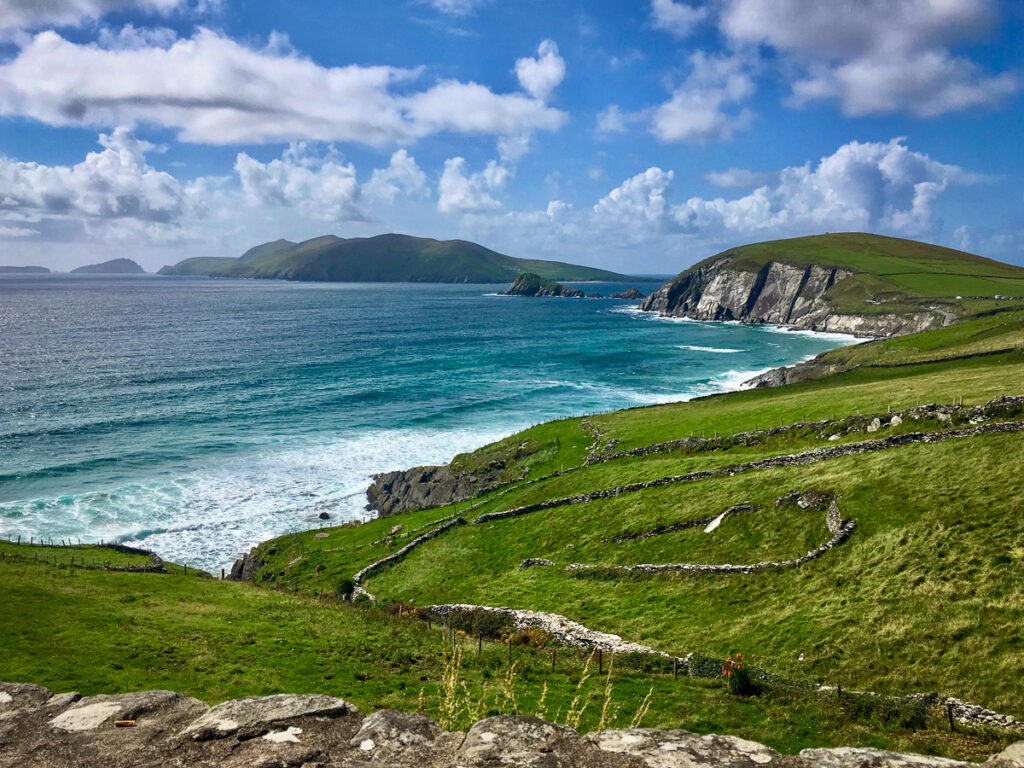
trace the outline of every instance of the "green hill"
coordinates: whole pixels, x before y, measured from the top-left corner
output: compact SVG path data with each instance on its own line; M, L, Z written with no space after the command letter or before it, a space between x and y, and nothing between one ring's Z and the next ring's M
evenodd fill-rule
M642 309L701 320L733 320L781 324L814 330L849 332L874 336L886 336L944 326L983 310L1024 304L1024 269L968 253L916 241L863 233L839 233L757 243L729 249L702 261L674 277L644 302Z
M145 274L144 269L133 260L126 258L118 258L100 263L82 266L75 269L71 270L71 274Z
M239 277L312 281L353 282L502 283L512 281L522 272L532 272L547 280L576 281L619 281L631 278L613 272L559 262L512 258L468 241L457 240L441 241L398 234L387 234L374 237L344 239L329 235L297 243L280 240L254 247L238 258L193 258L159 270L162 275L207 275L215 277Z

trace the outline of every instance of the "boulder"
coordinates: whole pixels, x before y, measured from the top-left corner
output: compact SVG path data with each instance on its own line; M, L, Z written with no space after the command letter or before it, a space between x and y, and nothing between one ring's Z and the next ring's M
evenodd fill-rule
M679 730L665 731L654 729L626 729L602 731L588 734L584 739L602 751L632 756L638 759L637 765L653 768L690 768L719 766L731 768L746 766L771 766L781 768L804 768L807 764L795 757L782 755L761 744L730 736L700 735Z
M264 735L297 718L308 717L339 718L350 714L359 715L359 709L342 699L320 694L279 694L270 696L245 698L225 702L212 708L184 729L182 736L198 741L236 736L240 741Z
M434 721L423 715L407 713L391 709L385 709L373 713L365 719L355 736L350 741L350 745L360 753L361 757L373 763L392 765L402 762L403 756L415 755L416 762L420 763L425 753L432 752L429 748L437 742L443 731Z
M799 753L813 768L976 768L974 764L937 757L897 753L874 749L842 747L830 749L805 749Z
M478 722L471 727L459 751L461 756L471 765L516 766L529 766L539 768L556 768L561 764L554 753L557 747L570 740L578 739L577 731L569 727L550 723L535 717L512 715L492 717Z

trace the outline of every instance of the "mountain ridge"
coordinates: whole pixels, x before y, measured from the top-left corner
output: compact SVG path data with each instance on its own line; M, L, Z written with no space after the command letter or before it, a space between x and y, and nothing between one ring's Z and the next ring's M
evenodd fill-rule
M548 280L585 281L615 281L633 278L606 270L554 261L514 258L466 240L440 240L390 233L371 237L345 238L327 235L296 243L283 239L257 245L238 257L197 257L164 267L157 274L341 282L499 283L512 281L523 272L533 272Z

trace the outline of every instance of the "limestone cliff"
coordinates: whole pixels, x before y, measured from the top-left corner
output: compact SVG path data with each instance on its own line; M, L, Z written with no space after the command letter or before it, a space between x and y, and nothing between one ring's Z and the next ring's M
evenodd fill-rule
M640 309L670 316L709 321L734 321L783 325L801 329L883 337L926 330L943 324L943 312L927 310L908 312L870 312L858 313L837 311L829 295L832 289L855 274L849 269L811 264L791 264L781 260L771 260L756 270L729 253L694 266L666 283L643 302Z

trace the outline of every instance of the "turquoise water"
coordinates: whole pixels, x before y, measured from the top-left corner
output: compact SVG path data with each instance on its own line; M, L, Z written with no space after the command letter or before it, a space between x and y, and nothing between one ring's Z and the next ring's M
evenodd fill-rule
M682 399L735 387L758 371L803 359L850 339L727 324L671 321L636 312L636 301L497 297L493 285L323 284L144 277L120 278L45 276L0 279L0 535L123 541L143 545L177 561L217 571L254 543L280 533L316 524L322 510L338 521L365 516L365 492L371 473L440 461L535 423L559 417ZM581 285L605 294L629 285ZM645 293L656 286L636 284Z

